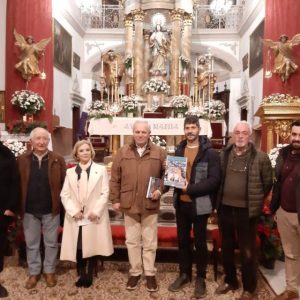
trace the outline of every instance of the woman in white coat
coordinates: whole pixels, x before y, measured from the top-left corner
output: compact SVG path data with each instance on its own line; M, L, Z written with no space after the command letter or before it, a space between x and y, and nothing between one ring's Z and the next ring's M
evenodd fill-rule
M66 211L65 215L60 258L61 260L76 261L79 278L75 284L78 287L88 287L92 284L97 255L108 256L113 253L113 248L111 231L107 205L109 188L107 171L105 167L97 164L92 161L95 155L95 152L90 142L85 140L81 140L76 143L73 149L73 156L78 162L77 166L68 169L61 195L62 202Z

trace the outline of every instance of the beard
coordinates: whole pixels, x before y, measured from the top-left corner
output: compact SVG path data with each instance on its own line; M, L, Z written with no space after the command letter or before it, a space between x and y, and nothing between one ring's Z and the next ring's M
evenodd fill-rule
M300 142L296 141L292 141L291 144L292 148L296 150L300 150Z

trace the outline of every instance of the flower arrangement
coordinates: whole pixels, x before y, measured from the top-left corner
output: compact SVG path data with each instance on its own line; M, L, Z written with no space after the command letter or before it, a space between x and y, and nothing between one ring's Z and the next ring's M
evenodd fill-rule
M182 55L179 57L179 58L181 65L181 66L183 69L187 69L191 62L188 58Z
M222 120L224 119L224 115L227 111L225 107L225 104L220 100L215 100L213 99L204 103L204 109L202 118L206 119L215 120Z
M45 102L43 98L38 94L32 91L28 90L23 90L19 91L15 91L12 96L11 103L19 109L24 113L36 114L42 110L45 106Z
M88 117L91 118L99 119L100 118L107 118L111 119L113 117L113 113L108 109L108 105L102 101L98 100L96 100L91 103L88 109Z
M170 103L171 105L174 109L175 113L185 113L188 109L188 104L191 100L191 98L185 95L180 95L178 96L174 96L171 101Z
M168 91L170 87L166 81L162 80L158 80L151 78L153 79L147 80L144 84L142 88L145 93L157 92L168 93Z
M41 121L26 122L19 120L15 120L17 121L12 121L7 123L6 126L8 132L12 134L29 134L34 128L38 127L47 128L47 124L46 123Z
M121 98L121 103L122 109L126 112L136 112L138 108L138 97L135 95L131 95L133 96L125 96Z
M203 111L203 109L201 107L197 106L193 106L184 114L189 115L194 115L198 117L198 118L202 118L204 114Z
M276 164L276 160L279 154L279 150L284 147L288 145L289 144L277 144L277 146L271 149L268 155L272 165L272 168L275 168Z
M283 257L283 251L279 234L277 228L277 224L274 220L273 215L272 215L269 207L271 198L271 192L265 200L262 213L259 220L257 231L261 241L261 246L262 256L261 263L267 268L273 268L275 260Z
M27 149L26 145L22 142L17 140L11 139L5 140L3 144L8 148L9 148L14 155L16 157L17 157L25 152Z
M167 145L166 141L164 140L166 139L161 138L158 136L150 136L150 141L154 144L163 148L164 149L166 149Z

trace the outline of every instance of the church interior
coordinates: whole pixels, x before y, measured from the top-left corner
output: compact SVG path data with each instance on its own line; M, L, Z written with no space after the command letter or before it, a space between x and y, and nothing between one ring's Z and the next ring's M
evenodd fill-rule
M89 139L95 148L97 162L111 167L112 158L118 149L131 139L133 122L138 119L146 119L150 124L152 142L165 148L169 155L174 155L175 146L183 139L183 123L185 115L198 115L202 133L211 139L214 148L218 151L230 143L234 125L241 120L249 121L253 130L253 144L267 154L279 145L289 143L289 127L293 120L300 119L300 35L300 0L63 0L1 0L0 5L0 82L0 140L10 145L16 156L30 148L29 133L34 127L46 127L51 134L51 148L63 156L68 164L72 164L71 152L76 140ZM164 252L176 247L175 216L170 193L162 195L159 217L159 246ZM284 290L284 269L282 261L278 261L272 270L260 266L261 279L268 287L268 296L262 295L257 299L268 299ZM122 249L124 242L123 215L111 209L110 214L115 247ZM212 218L207 232L211 239L212 279L219 276L218 256L219 250L214 242L213 233L217 226ZM107 296L95 298L89 294L73 294L69 291L69 298L96 299L118 299ZM161 294L159 299L181 299L187 296L182 294L176 298ZM58 292L51 299L61 299Z

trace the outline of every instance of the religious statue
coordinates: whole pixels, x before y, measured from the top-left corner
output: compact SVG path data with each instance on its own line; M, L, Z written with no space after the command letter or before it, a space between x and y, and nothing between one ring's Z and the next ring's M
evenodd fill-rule
M169 43L165 35L162 31L161 25L156 23L155 30L151 35L150 38L150 47L152 50L152 62L151 73L157 75L163 74L164 76L166 73L166 67L167 57L170 50Z
M28 82L30 81L32 77L40 74L39 65L38 65L40 57L44 54L44 50L48 43L50 42L51 38L43 39L36 43L34 43L32 36L28 36L25 38L14 29L14 35L16 40L15 44L21 49L21 53L20 60L15 66L16 69L21 72L23 78Z
M280 36L278 43L268 39L264 39L263 42L266 46L273 50L275 55L274 66L273 72L277 74L281 77L282 82L286 82L289 78L291 74L295 72L298 68L298 66L295 62L295 60L292 54L292 48L300 43L300 34L296 34L293 38L289 40L287 35L284 34Z
M207 55L202 55L198 58L197 73L197 79L199 84L200 96L204 101L207 100L213 96L214 86L216 81L216 77L214 73L213 75L211 61L209 61L209 59Z
M119 83L122 79L122 76L125 70L125 68L122 56L114 51L115 50L109 50L104 54L102 56L102 61L103 63L101 65L102 69L101 71L101 75L105 77L106 86L109 88L115 85L116 78L117 78Z

